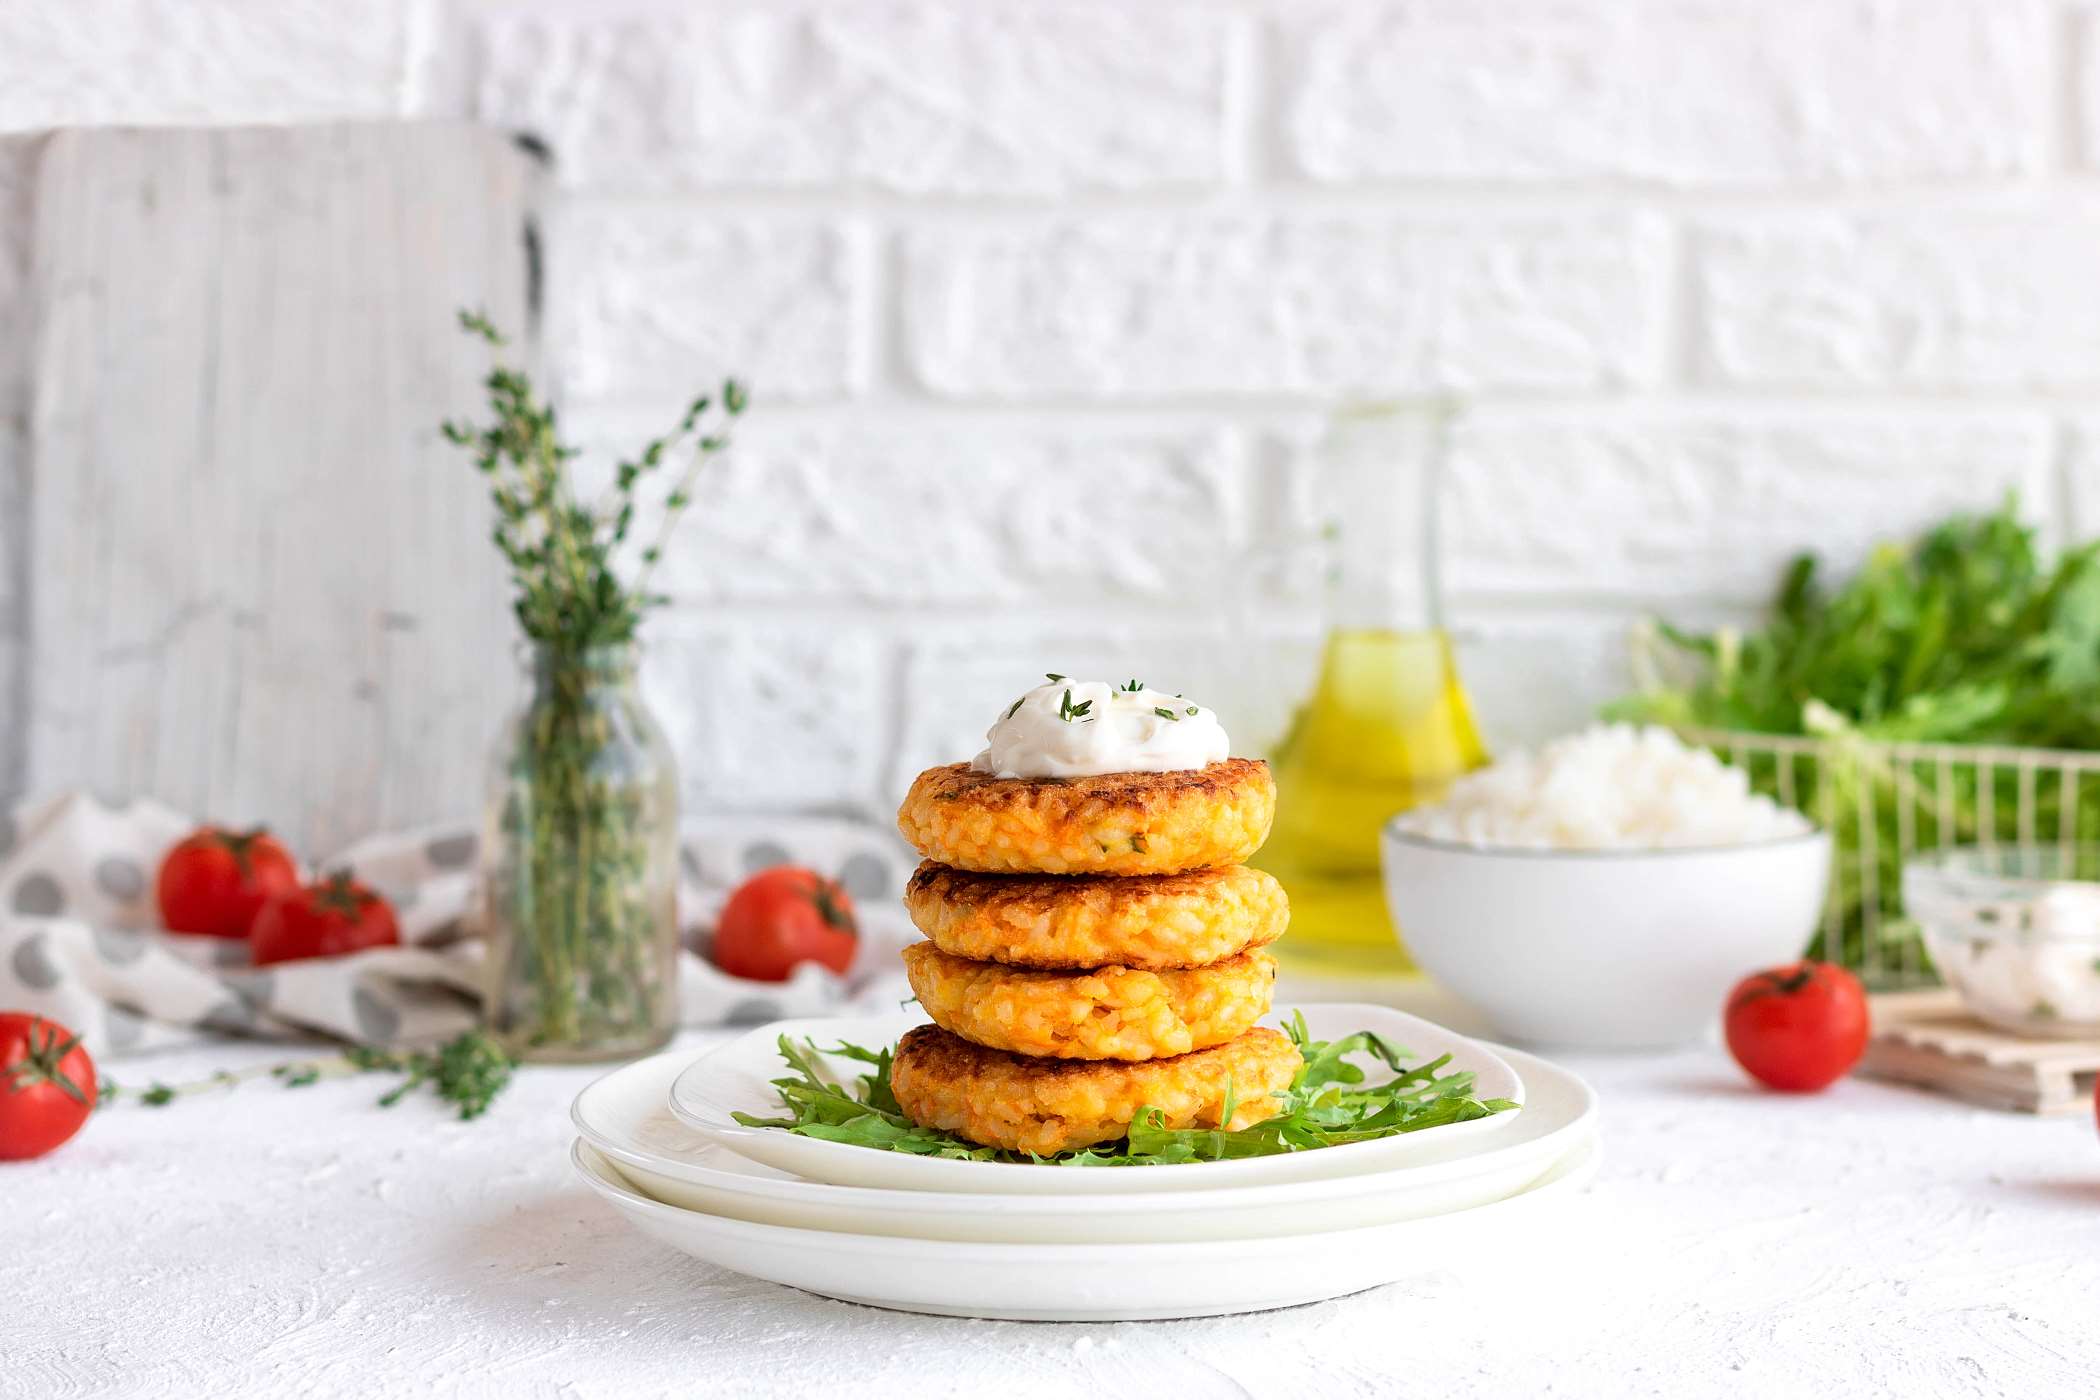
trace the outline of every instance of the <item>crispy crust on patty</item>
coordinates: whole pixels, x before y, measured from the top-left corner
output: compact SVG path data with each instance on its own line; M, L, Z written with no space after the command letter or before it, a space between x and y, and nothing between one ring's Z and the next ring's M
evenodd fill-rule
M1265 761L1229 757L1199 770L1163 773L1122 773L1063 779L998 778L961 763L926 770L914 781L899 811L898 826L905 838L928 859L961 870L989 873L1155 875L1240 864L1266 840L1273 816L1274 785Z
M946 953L1022 967L1074 969L1110 965L1157 970L1198 967L1276 942L1288 924L1288 904L1280 884L1268 873L1241 866L1156 876L1001 876L961 872L927 861L914 873L903 896L913 923Z
M1176 1056L1226 1043L1250 1028L1270 1007L1276 970L1275 958L1264 952L1245 953L1202 968L1153 972L1113 966L1081 971L1032 970L955 957L924 941L902 950L912 988L924 1010L940 1027L977 1044L1020 1054L1068 1059L1137 1061Z
M891 1072L891 1084L902 1109L915 1123L954 1132L981 1145L1044 1156L1119 1139L1141 1107L1157 1107L1170 1128L1217 1127L1229 1081L1238 1106L1227 1128L1244 1128L1274 1115L1278 1107L1270 1096L1288 1088L1302 1062L1294 1046L1280 1032L1257 1026L1227 1044L1181 1056L1138 1063L1041 1060L986 1048L931 1025L908 1030L897 1045Z

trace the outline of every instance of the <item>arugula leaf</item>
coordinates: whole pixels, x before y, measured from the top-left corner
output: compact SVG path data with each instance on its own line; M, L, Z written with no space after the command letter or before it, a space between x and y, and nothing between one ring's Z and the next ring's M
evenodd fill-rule
M1141 1108L1123 1140L1048 1158L981 1147L949 1132L914 1125L900 1109L890 1082L893 1051L842 1044L827 1050L779 1037L779 1052L794 1074L772 1081L788 1116L767 1118L736 1112L738 1123L869 1148L946 1158L1081 1167L1158 1165L1227 1160L1317 1149L1467 1121L1517 1108L1512 1100L1474 1098L1472 1072L1440 1073L1450 1056L1411 1065L1409 1052L1366 1030L1330 1042L1313 1040L1299 1011L1283 1023L1305 1062L1289 1088L1278 1095L1276 1115L1243 1129L1169 1129L1160 1108ZM851 1094L826 1078L818 1055L829 1054L870 1066ZM1352 1056L1366 1056L1393 1072L1390 1079L1368 1086L1366 1068L1350 1062ZM1229 1123L1242 1102L1236 1085L1228 1081L1222 1118Z

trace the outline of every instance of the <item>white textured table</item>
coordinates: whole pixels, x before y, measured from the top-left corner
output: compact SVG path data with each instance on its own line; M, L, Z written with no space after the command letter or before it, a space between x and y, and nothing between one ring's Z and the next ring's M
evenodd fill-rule
M7 1397L231 1395L789 1395L1534 1396L2092 1396L2100 1386L2100 1141L2089 1118L2037 1122L1860 1081L1807 1101L1754 1093L1716 1049L1657 1058L1567 1057L1604 1095L1606 1166L1585 1201L1582 1257L1541 1260L1535 1271L1480 1279L1432 1277L1334 1302L1235 1319L1114 1325L997 1323L926 1318L845 1305L710 1269L636 1235L568 1175L566 1104L592 1071L529 1069L482 1122L460 1124L427 1099L376 1110L377 1079L288 1091L266 1083L156 1111L133 1106L105 1113L54 1159L0 1169L0 1388ZM237 1044L115 1067L133 1081L236 1067L282 1053ZM1410 1009L1450 1012L1417 992Z

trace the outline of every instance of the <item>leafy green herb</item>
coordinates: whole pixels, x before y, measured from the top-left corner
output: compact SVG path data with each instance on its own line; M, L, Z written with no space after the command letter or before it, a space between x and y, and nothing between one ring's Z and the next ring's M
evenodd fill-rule
M1181 717L1171 710L1165 707L1154 707L1154 713L1158 716L1168 720L1178 722Z
M353 1047L335 1056L266 1066L242 1072L220 1071L200 1081L177 1085L155 1082L142 1090L127 1090L112 1080L100 1082L100 1104L106 1105L128 1096L147 1106L160 1107L207 1090L232 1088L250 1079L273 1078L286 1088L308 1087L323 1080L367 1072L400 1073L407 1077L378 1100L379 1107L391 1107L426 1082L440 1099L456 1107L459 1119L480 1117L508 1083L515 1063L498 1042L479 1030L467 1032L434 1051L386 1051Z
M2069 549L2045 567L2036 539L2009 501L1994 514L1952 516L1912 543L1882 543L1850 579L1827 587L1818 560L1803 554L1789 565L1759 630L1695 633L1658 621L1636 658L1654 673L1643 691L1607 707L1606 716L1689 728L1807 736L1827 740L1821 763L1790 765L1783 784L1778 761L1753 754L1745 764L1756 790L1791 799L1830 827L1837 848L1833 878L1840 916L1836 941L1819 934L1810 956L1866 964L1866 904L1901 886L1902 834L1919 847L2013 838L2022 802L2014 769L1954 766L1943 783L1925 764L1909 768L1871 747L1876 741L2100 749L2100 541ZM2100 790L2049 770L2033 775L2033 830L2100 831ZM1884 917L1880 966L1925 966L1913 925ZM1922 786L1930 797L1914 804L1912 830L1898 806Z
M631 641L644 613L666 600L648 589L649 575L691 495L692 484L705 463L728 448L727 437L697 432L716 401L706 395L695 397L672 432L645 444L635 457L617 464L611 497L595 508L576 499L569 466L580 450L559 440L557 415L522 370L498 362L484 379L494 422L486 427L450 419L441 426L447 440L470 451L477 468L488 480L498 519L491 537L510 566L516 591L514 610L523 632L535 641L576 651ZM665 496L659 531L641 555L644 566L632 584L620 579L615 561L634 524L637 488L681 452L689 458L683 474ZM484 314L462 309L460 327L499 351L508 342ZM748 402L744 388L732 378L721 385L720 410L730 420L740 416Z
M443 436L466 451L488 483L496 518L491 538L510 568L517 624L535 646L536 692L504 763L513 796L503 805L506 852L491 861L490 919L504 969L490 1024L514 1044L573 1047L627 1044L652 1031L666 1004L663 905L646 873L662 813L653 774L618 750L631 743L607 698L632 676L634 641L643 617L668 599L652 589L652 576L702 470L729 447L727 431L748 406L745 389L733 379L691 401L674 428L617 465L609 496L594 504L580 499L571 467L580 450L561 440L556 412L523 371L498 360L485 377L491 423L446 421ZM657 530L628 570L639 493L671 464L684 463L663 497ZM484 315L462 310L460 326L498 352L506 340ZM703 429L712 413L720 427Z
M1087 716L1091 708L1091 700L1073 704L1071 690L1067 688L1063 693L1059 714L1060 719L1068 723Z
M1006 718L1010 719L1018 712L1025 700L1025 697L1016 700L1006 713Z
M2035 537L2009 502L1993 515L1950 517L1912 545L1882 543L1854 577L1833 591L1825 588L1817 559L1800 555L1787 569L1761 630L1742 636L1728 629L1702 635L1659 624L1660 660L1681 672L1613 708L1620 715L1663 722L1779 734L1808 734L1835 723L1868 739L2100 748L2100 541L2065 552L2051 569L2043 568Z
M1517 1107L1511 1100L1473 1098L1473 1075L1467 1071L1443 1072L1450 1056L1410 1066L1408 1053L1367 1030L1330 1042L1313 1040L1299 1012L1283 1025L1305 1061L1290 1088L1277 1096L1277 1115L1244 1129L1169 1129L1157 1107L1142 1108L1123 1140L1047 1158L980 1147L954 1134L913 1124L900 1108L890 1083L892 1052L844 1044L825 1050L781 1036L777 1048L793 1073L773 1081L786 1113L780 1117L733 1114L738 1123L858 1146L944 1158L1082 1167L1162 1165L1276 1155L1380 1138L1475 1119ZM817 1055L836 1055L871 1067L848 1089L827 1077ZM1375 1086L1353 1058L1366 1055L1393 1073ZM1235 1085L1227 1083L1225 1118L1228 1122L1240 1101Z
M1140 680L1131 679L1118 689L1126 692L1135 693L1141 692L1146 688Z
M1052 683L1060 683L1067 679L1065 675L1057 673L1045 673L1047 680Z

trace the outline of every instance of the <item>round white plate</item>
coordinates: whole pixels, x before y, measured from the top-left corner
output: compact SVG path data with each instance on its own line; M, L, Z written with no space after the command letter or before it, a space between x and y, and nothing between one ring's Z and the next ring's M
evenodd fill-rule
M732 1111L771 1117L783 1111L770 1081L788 1074L775 1044L781 1035L823 1046L848 1041L871 1049L892 1044L906 1030L925 1021L923 1013L907 1010L878 1016L780 1021L755 1030L695 1060L673 1083L669 1103L673 1114L707 1138L742 1155L813 1181L859 1187L1002 1194L1105 1194L1273 1184L1341 1176L1470 1155L1510 1130L1523 1112L1508 1112L1395 1137L1282 1156L1158 1167L1087 1170L1013 1163L984 1163L881 1151L736 1123ZM1476 1073L1476 1095L1525 1101L1525 1085L1509 1062L1488 1048L1423 1019L1383 1006L1334 1002L1302 1007L1311 1035L1326 1041L1368 1028L1424 1060L1451 1053L1452 1067ZM847 1059L823 1060L837 1082L849 1084L864 1067Z
M1113 1321L1196 1317L1254 1311L1320 1301L1436 1270L1470 1271L1526 1267L1557 1246L1553 1229L1596 1170L1600 1152L1594 1139L1581 1144L1530 1190L1474 1209L1340 1233L1318 1232L1284 1238L1181 1243L1053 1244L960 1243L788 1228L727 1219L654 1201L621 1182L609 1161L579 1138L571 1155L582 1178L644 1233L689 1255L738 1272L850 1302L917 1312L1016 1320Z
M1376 1172L1270 1185L1102 1195L1055 1194L1023 1196L862 1188L806 1181L732 1152L683 1124L667 1109L669 1086L689 1061L685 1052L668 1052L621 1068L592 1083L574 1101L570 1117L584 1140L612 1161L623 1178L655 1200L709 1214L772 1225L933 1240L1065 1243L1155 1242L1279 1236L1418 1218L1502 1199L1532 1183L1596 1131L1596 1098L1581 1080L1545 1062L1525 1063L1521 1072L1530 1097L1510 1128L1474 1155ZM1062 1177L1186 1172L1185 1168L1059 1169Z

